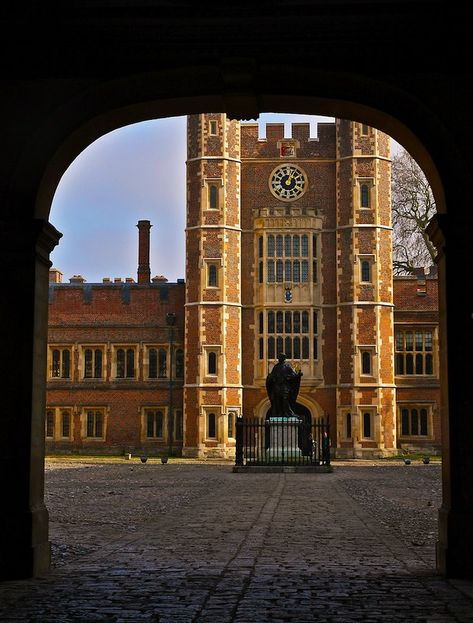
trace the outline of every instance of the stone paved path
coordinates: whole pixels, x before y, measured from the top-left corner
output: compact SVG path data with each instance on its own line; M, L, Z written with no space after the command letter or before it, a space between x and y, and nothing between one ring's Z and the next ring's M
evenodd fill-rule
M147 495L156 497L162 473L167 485L174 478L182 488L188 478L188 487L201 481L206 485L197 497L190 497L182 504L138 522L133 532L121 529L119 520L114 534L97 524L95 544L88 552L55 569L45 579L0 584L0 621L7 623L31 621L37 623L126 623L209 623L402 622L417 623L473 622L473 602L468 595L434 573L431 559L419 556L415 547L409 547L370 513L363 509L347 491L343 469L327 474L233 474L228 466L185 467L144 465L154 479ZM129 512L134 495L130 490L130 497L121 501L114 512ZM94 529L83 524L89 544L93 542Z

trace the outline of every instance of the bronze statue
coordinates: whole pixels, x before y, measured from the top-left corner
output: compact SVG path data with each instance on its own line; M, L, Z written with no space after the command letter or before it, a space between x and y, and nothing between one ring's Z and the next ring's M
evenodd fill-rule
M298 417L295 412L297 398L299 391L302 372L296 372L290 364L286 362L286 356L283 352L278 355L278 362L267 376L266 381L266 388L271 404L271 417Z

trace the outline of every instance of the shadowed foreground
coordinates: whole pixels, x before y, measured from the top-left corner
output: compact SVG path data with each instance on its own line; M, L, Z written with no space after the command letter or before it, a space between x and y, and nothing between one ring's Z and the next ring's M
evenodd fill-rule
M354 621L473 622L471 585L448 582L434 573L434 550L437 508L440 502L440 465L366 464L336 464L333 474L233 474L230 465L162 464L121 461L115 464L47 463L47 504L50 511L54 569L46 579L0 584L0 618L1 622L32 621L43 623L91 622L214 622L263 623L324 621L343 622Z

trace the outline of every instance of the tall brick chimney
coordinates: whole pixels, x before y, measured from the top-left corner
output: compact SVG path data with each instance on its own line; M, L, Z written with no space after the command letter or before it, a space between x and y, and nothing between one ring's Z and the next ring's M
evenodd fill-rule
M150 231L151 225L149 220L140 220L137 225L139 232L138 257L138 267L137 276L138 284L146 284L150 283Z

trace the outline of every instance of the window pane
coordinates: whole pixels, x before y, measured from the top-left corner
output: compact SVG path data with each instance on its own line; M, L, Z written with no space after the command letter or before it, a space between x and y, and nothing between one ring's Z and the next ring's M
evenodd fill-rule
M61 412L62 420L62 437L67 438L71 437L70 436L70 413L66 411Z
M62 364L62 377L65 378L70 378L70 352L68 349L64 349L62 353L63 357Z
M423 349L423 332L421 331L416 331L415 334L415 350L418 351L422 351Z
M94 424L95 420L93 411L88 411L87 414L87 437L94 437Z
M409 435L409 411L406 409L402 409L401 416L401 434L404 435Z
M313 356L314 360L317 360L318 358L318 338L316 337L314 337L313 342Z
M259 358L260 360L264 358L264 341L262 337L260 337L259 340Z
M46 416L46 436L49 437L53 437L54 435L54 411L50 410L48 410Z
M312 242L313 250L312 248L313 258L315 258L317 257L317 236L315 235L314 234L312 238Z
M284 328L283 325L283 312L279 310L276 314L276 332L279 333L283 333Z
M125 353L124 349L118 349L117 352L117 367L116 376L119 378L124 378L125 376Z
M418 353L415 356L415 373L419 375L423 375L423 355Z
M407 354L406 357L405 361L406 365L406 374L413 374L414 372L414 368L413 355L411 354Z
M150 438L154 437L154 412L148 412L147 415L147 437Z
M159 358L158 362L159 378L165 378L167 375L167 353L165 349L159 349Z
M424 333L425 349L427 351L432 351L432 333L431 331L427 331Z
M262 258L263 256L263 238L261 235L258 239L258 254L259 258Z
M151 378L157 378L158 364L157 350L153 348L149 350L149 364L148 377Z
M284 352L284 344L283 339L282 337L278 337L276 343L277 355Z
M208 267L208 287L217 287L218 282L217 277L217 266L214 264L210 264Z
M404 373L404 357L402 354L398 353L397 355L396 353L395 364L395 374L399 375L403 375Z
M411 434L414 435L418 435L419 427L418 413L417 409L412 409L411 414Z
M274 257L275 253L275 242L274 237L273 235L269 235L267 241L267 255L270 257Z
M413 333L411 332L406 332L405 335L405 350L408 351L413 351Z
M304 259L301 263L302 274L301 277L303 283L307 283L309 280L309 268L308 261Z
M163 437L163 429L164 417L162 411L157 411L156 414L155 419L156 417L155 423L156 421L155 427L156 433L156 437Z
M209 186L209 205L210 209L218 209L218 189L216 185L213 184Z
M275 341L274 337L269 337L268 340L268 359L274 359L275 357Z
M99 437L103 437L103 417L102 413L98 412L96 412L95 417L96 417L95 426L95 436L101 438Z
M300 333L300 313L299 311L295 311L293 314L293 329L294 333Z
M184 378L184 353L182 349L178 349L175 353L175 370L176 378Z
M426 354L425 357L425 364L426 368L425 373L430 375L433 374L433 358L432 354Z
M268 311L268 333L274 333L275 331L275 317L274 312L270 311L269 313Z
M396 350L399 351L403 351L403 333L400 331L396 331Z
M296 359L300 359L301 357L300 344L300 337L294 337L293 345L294 349L293 357Z
M300 255L300 240L299 236L295 235L294 237L293 235L293 256L295 257L299 257Z
M363 414L363 437L366 438L371 438L371 414L367 412Z
M313 283L317 283L317 260L313 260L312 267L312 273L313 271L312 279Z
M309 338L305 336L305 337L302 338L302 359L306 360L309 359Z
M352 435L352 430L351 413L347 413L346 416L346 437L347 439L351 439Z
M84 352L84 377L87 378L92 378L92 350L87 348Z
M366 351L365 350L362 354L362 373L365 374L370 374L371 372L371 356L370 352Z
M126 363L126 374L127 378L134 378L135 374L135 363L134 365L135 356L134 349L127 349L126 358L127 358Z
M277 235L276 238L276 257L282 257L283 255L283 236L281 235Z
M215 352L209 352L208 355L208 374L213 375L217 374L217 356Z
M420 435L428 435L428 424L427 411L425 408L421 408L423 409L420 409Z
M362 184L361 187L361 207L367 208L370 206L369 197L369 188L367 184Z
M284 278L283 273L283 261L281 260L277 260L276 263L276 281L279 283L283 282Z
M259 322L259 333L261 334L263 333L264 325L264 317L263 312L259 312L258 318Z
M284 351L286 355L288 358L292 358L292 338L290 337L286 337L285 340L285 347Z
M52 351L52 376L55 377L59 377L60 375L60 351L56 349Z
M361 281L364 282L369 282L371 281L370 274L370 262L365 260L366 261L362 261L361 266Z
M285 260L285 264L284 269L285 269L285 273L284 280L288 282L292 281L292 264L291 260Z
M293 264L293 281L296 283L300 282L300 262L299 260L295 260Z
M307 235L303 235L301 238L301 253L302 257L308 257L308 237Z
M97 378L102 378L102 352L100 349L96 349L94 355L95 359L94 364L94 377Z
M208 433L208 438L215 438L216 436L216 415L213 413L209 413L208 416L208 428L207 435Z
M292 333L292 312L286 310L285 315L285 333Z
M307 311L303 311L302 314L302 333L308 333L309 331L309 314Z
M314 311L313 314L313 333L316 334L318 333L318 315L317 311Z
M285 256L287 257L291 257L292 253L291 235L286 235L285 238Z
M227 428L227 436L229 437L233 437L234 435L234 417L233 413L228 413Z
M263 283L264 279L263 264L262 260L261 262L260 260L258 271L259 271L258 275L259 279L259 283Z
M274 261L270 259L267 263L267 279L268 283L274 283L275 281L275 272Z

